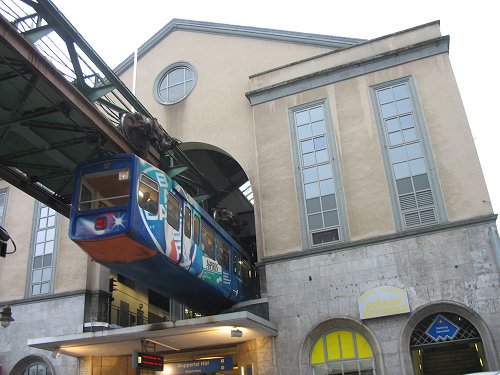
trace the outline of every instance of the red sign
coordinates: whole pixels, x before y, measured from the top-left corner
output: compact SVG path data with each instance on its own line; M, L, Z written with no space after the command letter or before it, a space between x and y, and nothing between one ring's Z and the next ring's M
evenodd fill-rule
M156 371L163 371L164 367L164 360L163 356L160 356L152 354L147 353L134 352L132 355L132 368L146 369Z

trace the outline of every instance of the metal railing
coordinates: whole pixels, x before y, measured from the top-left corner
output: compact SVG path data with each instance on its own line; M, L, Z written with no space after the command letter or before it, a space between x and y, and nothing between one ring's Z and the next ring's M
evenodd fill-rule
M112 328L137 326L153 323L158 323L167 321L171 321L169 316L162 317L158 316L146 315L138 313L134 313L127 309L122 309L115 305L111 305L110 314L110 319L109 323Z

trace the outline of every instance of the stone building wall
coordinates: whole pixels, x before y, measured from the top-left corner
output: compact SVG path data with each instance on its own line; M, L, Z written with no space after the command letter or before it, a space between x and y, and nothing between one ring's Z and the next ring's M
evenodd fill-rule
M33 356L53 367L57 374L77 374L78 362L76 358L63 355L54 358L51 353L44 350L33 348L27 345L28 339L33 339L45 337L52 337L83 332L83 318L84 294L83 294L52 299L15 304L11 304L14 321L6 329L2 328L0 351L0 362L6 372L12 370L11 374L20 375L25 369L24 363Z
M411 332L402 333L414 313L425 307L435 305L449 311L470 315L469 320L477 325L488 327L479 332L487 336L487 331L491 332L491 337L483 337L487 352L487 358L491 366L496 366L500 345L496 337L500 337L500 328L495 318L500 312L500 287L498 265L491 242L490 229L495 224L487 223L444 229L427 234L396 238L392 240L292 259L272 262L266 265L267 284L271 321L277 323L280 328L276 342L277 374L293 373L309 374L308 365L312 342L327 329L337 327L350 327L364 334L374 349L379 374L401 374L410 371L408 348L402 344L408 342ZM405 290L408 294L411 313L360 321L357 301L359 296L368 290L379 286L394 286Z

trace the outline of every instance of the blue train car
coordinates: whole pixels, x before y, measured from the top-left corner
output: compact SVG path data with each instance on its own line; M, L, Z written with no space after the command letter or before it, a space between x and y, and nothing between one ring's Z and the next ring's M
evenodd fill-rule
M182 302L203 314L212 314L221 312L234 304L250 298L252 276L250 258L234 239L207 214L200 205L162 171L133 154L119 154L108 157L84 162L77 166L70 219L69 237L100 264L139 282L151 289Z

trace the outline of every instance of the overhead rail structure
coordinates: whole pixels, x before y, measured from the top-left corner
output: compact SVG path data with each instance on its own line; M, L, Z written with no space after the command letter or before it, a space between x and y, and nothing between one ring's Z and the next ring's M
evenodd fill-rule
M215 189L178 146L180 142L170 137L132 93L83 38L50 0L0 0L0 177L68 217L72 191L75 167L78 162L100 156L132 151L162 169L179 183L198 201L215 196ZM129 125L126 129L122 129L121 119L125 119Z

